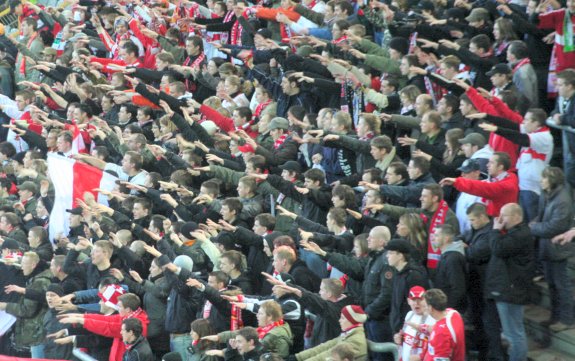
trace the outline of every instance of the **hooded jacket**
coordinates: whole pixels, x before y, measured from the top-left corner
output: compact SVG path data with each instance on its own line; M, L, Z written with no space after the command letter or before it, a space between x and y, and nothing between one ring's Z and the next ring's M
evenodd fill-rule
M441 256L434 275L433 286L442 290L447 295L448 299L447 306L455 309L461 313L465 311L467 300L466 294L467 272L467 266L463 241L455 241L442 250Z

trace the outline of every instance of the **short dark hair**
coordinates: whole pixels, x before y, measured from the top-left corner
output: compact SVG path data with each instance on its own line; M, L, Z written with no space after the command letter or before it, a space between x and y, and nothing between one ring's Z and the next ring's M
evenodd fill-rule
M412 157L411 160L413 163L413 167L419 169L422 174L425 174L429 172L430 168L430 162L425 158L420 156L418 157Z
M215 277L216 281L217 282L226 285L229 283L230 279L228 275L222 271L214 271L209 273L209 276L214 277Z
M451 108L453 113L455 113L457 112L459 107L459 103L460 99L456 96L452 94L445 94L443 98L445 101L446 107L447 107Z
M247 342L254 341L254 345L259 345L259 335L257 331L254 327L244 327L238 331L236 335L242 336Z
M118 297L118 301L122 301L122 304L124 308L128 308L132 311L136 311L141 305L141 303L140 299L136 294L132 293L127 293Z
M475 203L473 204L467 208L466 213L468 215L479 216L483 215L488 216L487 209L486 205L481 203Z
M202 51L203 51L203 42L202 38L196 35L194 35L186 38L186 42L192 42L194 46L199 46Z
M261 226L265 228L269 231L273 230L275 227L276 222L276 218L272 215L268 213L264 213L262 214L258 214L255 218L255 220L259 222L260 226Z
M547 114L544 109L538 108L529 108L526 113L531 113L532 117L534 121L541 125L545 125L546 124Z
M485 34L479 34L470 39L470 43L474 43L476 47L482 49L487 52L491 47L491 41L489 37Z
M230 211L235 211L237 217L238 216L239 216L243 208L243 206L239 198L235 197L230 197L232 198L227 198L222 201L222 206L227 206Z
M439 201L443 200L443 196L444 196L442 187L438 184L427 184L422 188L425 190L426 190L430 191L433 197L438 197L438 201Z
M509 43L508 47L508 51L518 59L523 59L528 57L529 55L529 50L527 46L523 41L519 40L514 40Z
M123 48L126 52L126 53L135 55L136 56L140 55L139 54L139 47L131 41L128 41L124 43Z
M405 164L401 162L392 162L388 167L388 168L392 168L395 170L395 174L401 176L403 180L409 179L409 175Z
M341 11L345 11L348 16L349 16L353 15L354 11L353 7L348 1L342 0L344 1L339 1L335 3L334 8L337 7L339 7L343 10Z
M217 181L213 180L207 180L207 181L202 182L201 187L207 188L206 189L211 195L215 195L215 196L219 195L220 191L220 185Z
M250 120L252 117L252 113L249 107L239 107L233 110L236 111L237 111L239 116L242 118Z
M311 180L315 182L319 181L318 182L322 185L324 184L325 175L324 172L318 169L314 168L313 168L311 169L310 169L304 173L304 178L306 178Z
M138 338L142 335L143 331L143 327L142 322L140 319L134 317L130 317L123 320L122 323L124 327L127 332L132 332L136 338Z
M393 147L393 143L390 138L386 135L379 135L381 136L374 137L370 142L370 146L372 146L379 149L384 149L389 153Z
M510 169L511 167L511 160L509 154L508 154L504 152L495 152L494 155L497 156L497 161L498 165L502 165L504 170L506 171Z
M438 289L430 289L425 292L424 297L427 304L433 308L438 311L443 311L447 308L447 304L448 300L446 294L442 290Z

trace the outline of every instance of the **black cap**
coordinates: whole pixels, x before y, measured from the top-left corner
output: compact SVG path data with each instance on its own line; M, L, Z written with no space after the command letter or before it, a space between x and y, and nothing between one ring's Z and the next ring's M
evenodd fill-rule
M406 255L409 255L411 252L411 246L409 242L409 241L402 239L393 239L385 246L385 250L390 251L396 251Z
M227 232L220 232L217 237L213 239L213 243L220 244L227 250L237 250L238 248L235 242L234 236L231 233Z
M15 240L11 238L5 238L0 249L19 250L20 248L20 247L19 243Z
M296 161L288 161L283 164L284 165L279 166L280 169L292 172L301 173L301 168L300 164Z
M82 207L77 207L70 209L66 209L66 212L70 213L74 215L81 215L83 214L83 210Z
M434 3L428 0L423 0L422 2L421 0L417 6L417 9L422 10L433 12L435 11L435 8Z
M64 296L65 294L63 287L59 284L55 283L51 284L50 284L47 289L46 292L51 292L55 293L59 296Z
M402 54L403 55L407 54L409 50L409 43L408 39L401 37L394 37L390 40L389 47L389 48L393 49Z
M23 165L23 161L26 153L26 151L21 152L17 153L13 156L12 155L12 160L17 162Z
M500 63L492 67L492 69L485 74L490 77L496 74L511 74L511 70L508 65L504 63Z
M182 225L180 229L180 233L186 238L188 239L192 239L194 237L190 234L198 229L198 224L194 222L187 222Z
M463 173L469 173L474 171L478 171L481 169L479 161L476 159L468 159L463 162L463 164L457 169Z

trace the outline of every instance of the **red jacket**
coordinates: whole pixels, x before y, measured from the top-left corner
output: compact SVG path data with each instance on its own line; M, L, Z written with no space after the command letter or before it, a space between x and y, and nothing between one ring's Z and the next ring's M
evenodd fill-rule
M487 207L487 212L489 215L494 217L499 216L500 210L505 204L512 203L516 203L518 199L519 188L517 174L510 172L508 172L506 177L500 180L493 181L485 180L473 180L460 177L456 178L454 186L458 191L482 197L485 199Z
M464 324L461 315L456 311L452 309L447 309L447 316L434 324L428 345L427 350L421 355L424 361L444 360L457 361L465 361L465 337Z
M501 99L494 97L489 101L480 95L475 88L471 87L466 93L474 105L480 112L489 114L490 115L507 119L517 124L521 124L524 118L518 113L510 109ZM495 152L505 152L511 157L511 170L514 172L519 152L519 147L518 145L503 137L492 132L489 138L489 144Z
M213 121L222 131L227 133L236 131L237 130L232 118L228 118L224 116L216 110L205 105L201 105L199 110L202 114L206 116L207 120ZM244 130L250 137L255 139L259 133L249 128Z
M149 323L148 317L145 311L141 309L133 312L131 316L125 317L121 316L118 314L108 316L97 314L84 314L84 328L89 331L103 336L113 338L113 342L109 357L109 361L122 361L124 353L126 349L120 333L123 319L133 317L140 319L143 325L143 335L147 337L147 327Z

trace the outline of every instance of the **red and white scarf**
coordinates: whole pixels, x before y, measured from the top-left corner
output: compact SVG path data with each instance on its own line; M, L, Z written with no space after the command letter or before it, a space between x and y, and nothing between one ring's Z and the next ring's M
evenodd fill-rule
M243 328L242 312L241 308L232 303L231 307L231 311L230 330L233 331ZM243 302L244 298L243 295L238 295L238 302Z
M435 249L432 244L432 240L439 226L443 225L447 216L449 209L448 203L441 199L438 208L431 219L431 223L429 226L428 247L427 258L427 269L435 269L439 261L441 254L440 248ZM425 223L427 223L428 219L424 214L420 214L420 216Z
M514 75L519 69L519 68L526 64L530 64L531 63L529 58L525 58L520 61L513 67L512 72Z
M288 135L289 134L283 134L283 135L278 138L278 139L274 141L274 149L278 149L285 141Z
M189 66L193 68L199 68L202 63L206 57L206 56L202 51L193 62L189 56L186 59L183 64L185 66ZM188 76L185 80L186 89L191 92L194 92L196 89L196 85L192 82L190 81Z
M280 320L266 326L262 327L258 327L257 330L259 339L262 340L266 335L268 333L273 329L276 327L278 327L284 325L284 321L285 320L281 319Z

